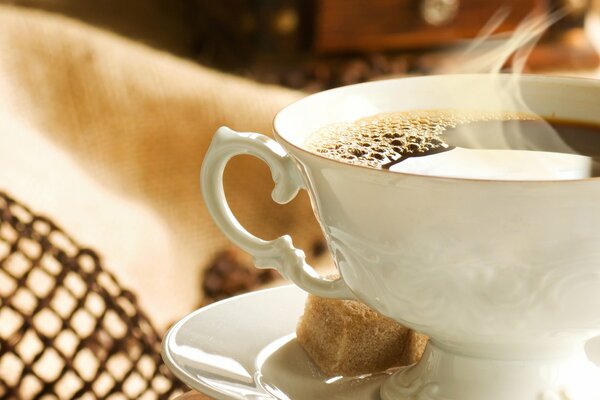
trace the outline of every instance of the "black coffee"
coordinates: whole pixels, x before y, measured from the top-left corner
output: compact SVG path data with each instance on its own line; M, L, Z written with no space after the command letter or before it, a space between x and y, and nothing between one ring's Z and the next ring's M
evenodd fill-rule
M510 112L499 113L472 111L440 110L427 111L384 113L352 122L326 126L310 136L306 143L307 149L333 159L353 164L395 171L450 176L513 179L575 179L600 175L600 125L553 119L544 119L530 114Z

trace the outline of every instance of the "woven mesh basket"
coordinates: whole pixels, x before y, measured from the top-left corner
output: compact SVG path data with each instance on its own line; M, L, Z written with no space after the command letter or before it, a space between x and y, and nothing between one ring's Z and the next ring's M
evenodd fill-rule
M0 191L0 399L166 399L182 392L183 384L175 379L160 359L160 338L147 317L140 309L133 294L120 286L114 276L103 268L97 254L93 250L81 247L50 220L33 214L30 210Z

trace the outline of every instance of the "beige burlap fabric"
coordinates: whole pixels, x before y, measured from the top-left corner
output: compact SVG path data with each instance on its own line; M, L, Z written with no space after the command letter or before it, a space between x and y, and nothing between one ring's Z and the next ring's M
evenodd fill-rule
M141 304L160 327L190 311L200 302L201 270L215 253L228 242L213 224L203 204L199 188L199 169L213 133L222 124L236 129L270 134L271 119L280 108L300 97L300 93L262 85L213 71L60 16L0 6L0 188L24 201L39 213L49 215L82 243L94 248L104 257L104 265L115 273L121 282L138 293ZM231 205L241 222L253 232L267 238L290 232L299 247L309 248L321 235L305 195L286 206L278 206L269 199L272 183L268 168L256 159L240 157L232 162L226 173L226 186Z

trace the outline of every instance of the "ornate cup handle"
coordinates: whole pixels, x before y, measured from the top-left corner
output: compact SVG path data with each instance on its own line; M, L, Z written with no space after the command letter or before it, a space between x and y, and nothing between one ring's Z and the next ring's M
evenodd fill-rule
M354 299L355 297L343 279L329 280L316 273L314 269L305 262L304 252L293 247L292 240L288 234L271 241L262 240L246 231L237 220L230 209L225 197L223 185L223 173L226 165L232 157L242 154L250 154L263 160L269 165L275 185L272 195L273 200L281 204L291 201L296 195L299 189L304 187L302 179L292 159L277 142L261 134L236 132L226 127L221 127L217 131L205 157L201 171L201 188L206 205L215 222L228 238L253 256L255 265L260 268L275 268L284 276L303 289L318 296L347 299Z

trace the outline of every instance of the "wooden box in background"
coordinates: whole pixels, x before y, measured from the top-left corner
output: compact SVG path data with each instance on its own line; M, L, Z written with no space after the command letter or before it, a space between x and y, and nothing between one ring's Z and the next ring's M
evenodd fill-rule
M500 25L498 32L512 31L530 13L548 13L548 3L543 0L505 0L501 1L481 0L317 0L315 7L314 49L321 53L333 53L343 51L361 52L400 49L411 49L438 46L477 36L485 24L497 13L505 11L509 14Z

